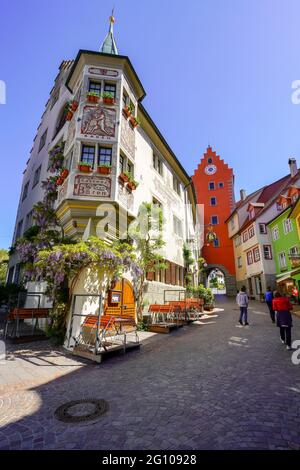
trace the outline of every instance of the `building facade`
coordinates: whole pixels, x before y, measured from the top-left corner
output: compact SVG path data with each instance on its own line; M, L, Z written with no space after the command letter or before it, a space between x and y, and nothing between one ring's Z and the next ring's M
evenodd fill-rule
M228 235L227 227L225 222L235 206L234 195L234 178L233 171L209 146L203 156L199 164L192 177L196 192L198 204L202 205L204 212L204 245L202 251L202 255L205 259L208 266L206 270L207 278L211 272L217 268L224 274L227 294L234 295L236 291L234 252L232 239ZM212 243L208 243L207 236L210 231L214 233L215 237Z
M190 178L141 103L145 95L144 89L128 57L119 55L113 33L114 18L110 17L109 31L99 52L80 50L75 60L63 63L46 107L24 175L22 192L16 222L14 242L24 233L24 224L33 207L44 196L39 184L47 175L48 153L57 145L64 143L64 166L68 173L60 184L55 208L60 225L66 235L77 239L99 234L100 227L105 228L104 238L110 241L122 237L126 232L129 223L135 220L143 202L152 203L161 207L165 222L164 236L166 245L162 254L167 262L167 268L150 274L145 289L149 302L163 302L165 290L173 291L184 290L184 266L183 249L184 243L195 238L196 200ZM15 274L18 264L17 253L10 258L9 282L16 281ZM193 254L196 260L199 255L197 246ZM26 228L33 224L33 220L27 221ZM39 179L35 176L39 168ZM197 279L196 267L193 275Z

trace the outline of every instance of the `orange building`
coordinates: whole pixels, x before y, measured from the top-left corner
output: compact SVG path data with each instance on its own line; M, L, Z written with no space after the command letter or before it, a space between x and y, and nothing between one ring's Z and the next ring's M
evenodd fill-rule
M208 265L206 269L207 278L213 270L218 269L225 275L226 293L233 296L236 292L235 265L233 243L228 236L228 229L225 221L233 211L235 203L234 198L234 176L233 171L208 145L208 147L192 177L196 192L198 204L204 204L204 245L202 251L202 255L205 259ZM209 242L209 234L214 233L213 240Z

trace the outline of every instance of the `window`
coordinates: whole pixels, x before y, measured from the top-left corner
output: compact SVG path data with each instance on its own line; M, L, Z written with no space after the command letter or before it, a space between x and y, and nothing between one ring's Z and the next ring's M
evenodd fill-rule
M260 252L259 247L255 247L253 251L254 262L256 262L260 261Z
M279 258L279 264L281 269L283 269L287 267L286 255L285 252L281 252L281 254L280 252L278 256Z
M18 284L20 280L20 276L21 268L20 264L18 263L15 268L14 279L14 284Z
M292 223L291 219L287 218L288 219L285 219L283 223L284 233L286 234L292 231L293 230Z
M216 238L214 240L214 247L219 247L220 245L219 240L220 239Z
M224 188L224 183L223 182L219 182L218 185L218 186L220 189Z
M23 223L23 218L22 220L18 222L16 233L16 241L19 237L20 239L20 237L22 233Z
M128 159L127 164L127 170L130 175L134 176L134 166Z
M163 173L163 165L162 161L157 155L153 153L153 167L162 177Z
M32 226L33 212L33 210L32 210L27 214L25 224L25 228L26 230Z
M182 225L182 221L175 216L173 216L174 232L177 235L181 237L183 236Z
M272 232L272 237L274 241L278 240L279 238L279 231L278 226L274 226L276 227L273 227Z
M212 197L211 199L210 197L210 205L212 206L216 206L217 204L217 202L216 197Z
M296 246L292 247L291 247L289 251L289 255L292 256L298 255L298 247Z
M210 164L213 162L212 158L208 158L207 163Z
M173 175L173 188L179 196L180 194L181 196L181 191L180 184L179 180Z
M116 85L114 84L109 83L105 83L104 86L104 91L107 93L111 93L113 96L114 99L116 95Z
M46 129L46 130L41 137L40 141L39 146L38 152L40 152L43 147L44 147L46 142L47 134L48 129Z
M251 226L248 231L248 233L249 239L253 237L255 235L254 226Z
M154 197L152 199L152 204L155 206L157 206L161 209L163 209L162 203Z
M128 94L123 87L123 93L122 97L123 107L127 106L128 104L129 98Z
M215 183L213 182L209 182L209 190L214 190L215 188Z
M235 239L235 247L237 247L241 245L241 236L237 236Z
M123 156L121 154L119 158L120 171L121 173L125 171L125 160Z
M81 157L81 161L87 163L91 164L92 166L94 165L95 153L95 148L94 146L84 145L82 146Z
M10 267L12 268L9 268L7 280L7 284L12 284L13 280L14 272L14 267Z
M242 256L238 257L237 262L238 268L241 268L242 266L242 257L240 257Z
M250 252L247 252L247 261L248 265L252 264L253 262L253 258L252 251L248 251Z
M22 200L23 202L26 198L28 194L29 184L29 180L25 185L23 191Z
M218 216L211 216L211 224L213 225L217 225L218 223Z
M89 84L89 92L97 93L100 97L101 91L101 84L100 82L90 81Z
M35 171L33 181L32 188L33 188L39 183L41 171L41 164Z
M281 211L282 209L282 205L278 203L276 203L277 211Z
M107 165L111 166L112 160L112 148L100 147L99 146L98 164L101 165Z
M231 230L234 230L235 226L235 222L233 217L230 221Z
M259 226L259 233L262 234L266 234L267 232L266 224L260 223Z
M246 232L243 232L243 242L246 242L248 239L248 231L244 231Z
M269 260L273 259L272 258L272 253L271 246L269 245L263 245L264 259Z

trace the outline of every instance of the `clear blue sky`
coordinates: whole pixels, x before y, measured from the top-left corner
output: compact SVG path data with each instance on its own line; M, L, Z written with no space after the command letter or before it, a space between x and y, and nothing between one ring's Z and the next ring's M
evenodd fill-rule
M145 106L188 172L192 173L208 143L234 168L236 179L236 193L242 186L248 192L287 173L287 161L289 156L297 157L300 167L300 107L291 103L291 82L300 78L300 0L136 0L90 0L86 2L79 0L1 0L0 25L0 79L7 83L7 105L0 105L1 210L0 247L10 246L22 175L41 116L60 63L64 59L74 59L79 49L98 50L108 28L108 19L112 6L115 5L115 34L120 53L129 56L146 89Z

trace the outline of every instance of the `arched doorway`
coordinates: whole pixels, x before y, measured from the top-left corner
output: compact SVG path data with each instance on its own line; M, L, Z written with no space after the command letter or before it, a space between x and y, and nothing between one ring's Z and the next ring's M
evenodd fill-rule
M213 268L209 273L207 277L207 287L208 287L212 290L213 294L226 294L226 281L224 273L219 269L217 268Z
M136 320L136 309L134 293L133 286L128 280L123 278L119 281L113 286L109 289L107 297L105 304L105 314L108 315L121 316L132 317Z

